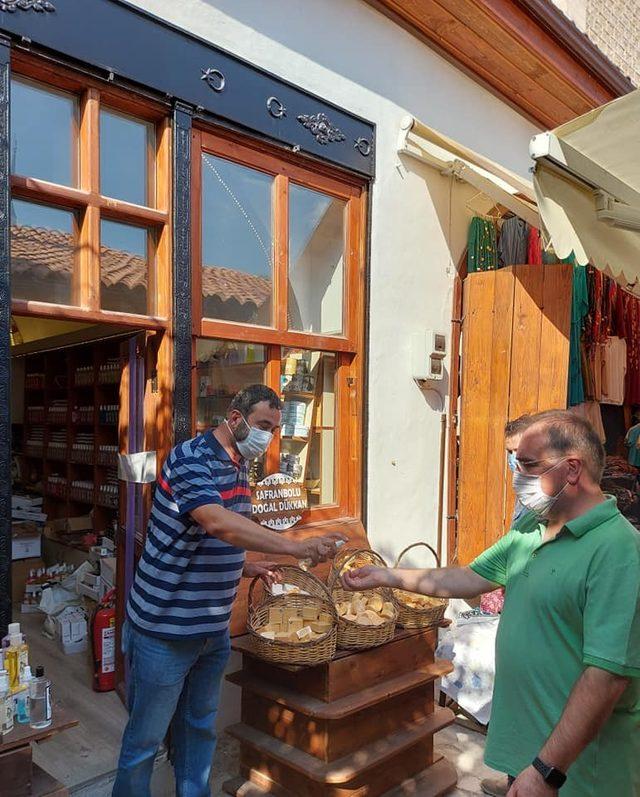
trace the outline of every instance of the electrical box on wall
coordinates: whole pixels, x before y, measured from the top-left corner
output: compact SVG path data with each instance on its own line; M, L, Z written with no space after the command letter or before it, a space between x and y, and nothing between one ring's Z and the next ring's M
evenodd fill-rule
M446 355L446 335L430 330L412 334L412 376L417 382L438 381L444 379L444 359Z

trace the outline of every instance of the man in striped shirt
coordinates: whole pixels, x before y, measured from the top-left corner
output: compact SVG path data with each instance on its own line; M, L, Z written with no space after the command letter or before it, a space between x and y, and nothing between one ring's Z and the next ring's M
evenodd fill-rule
M123 632L123 649L130 665L129 721L125 729L113 797L150 797L150 782L156 753L171 725L177 797L203 797L210 794L209 777L216 742L215 723L221 680L229 654L229 621L240 578L259 575L270 585L276 578L274 562L245 563L245 550L286 555L318 563L334 556L339 533L298 542L255 524L251 519L251 496L248 477L248 461L263 455L280 423L281 403L276 393L264 385L251 385L234 396L224 424L175 447L168 456L157 483L146 541L127 605L127 619Z

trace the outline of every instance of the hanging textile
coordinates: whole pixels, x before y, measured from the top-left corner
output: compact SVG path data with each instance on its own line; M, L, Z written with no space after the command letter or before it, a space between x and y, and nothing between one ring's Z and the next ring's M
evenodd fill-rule
M498 245L499 267L523 264L527 264L528 248L528 226L526 222L518 217L514 216L505 220L502 225Z
M639 302L633 297L629 296L626 303L626 326L627 358L627 386L626 401L630 404L640 404L640 313Z
M607 343L602 347L604 367L603 376L603 383L601 403L623 406L625 391L625 379L627 367L627 345L625 340L617 337L609 337Z
M628 462L635 467L640 467L640 424L636 424L629 429L625 438L625 445L628 449Z
M468 235L467 269L469 273L498 269L497 236L495 222L477 216L472 218L469 228Z
M595 401L599 400L598 393L600 389L600 385L597 379L595 365L594 353L592 349L588 349L582 341L580 349L581 351L581 363L585 401Z
M531 265L542 265L543 261L540 231L534 227L529 227L528 234L528 246L527 263Z
M584 320L589 310L589 300L585 267L581 266L574 266L573 272L572 305L570 336L569 367L568 402L569 407L583 403L585 398L581 361L581 338Z

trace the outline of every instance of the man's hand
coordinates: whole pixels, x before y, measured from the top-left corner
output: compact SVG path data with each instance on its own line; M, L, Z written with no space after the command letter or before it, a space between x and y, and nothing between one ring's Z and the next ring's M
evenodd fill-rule
M342 575L342 582L345 589L353 591L358 591L380 587L388 587L392 586L392 572L387 568L379 567L371 565L367 565L351 571L345 571Z
M250 578L260 577L265 586L270 589L274 584L282 581L282 574L277 563L268 561L260 561L258 562L246 562L243 571L243 577Z
M529 766L518 776L511 787L508 792L507 797L558 797L558 790L548 785L543 779L541 775L533 766Z
M346 542L348 538L343 534L339 532L334 532L320 537L314 537L299 543L299 554L296 554L301 561L307 559L311 561L311 565L314 566L321 562L324 562L335 557L337 550L336 543L340 541Z

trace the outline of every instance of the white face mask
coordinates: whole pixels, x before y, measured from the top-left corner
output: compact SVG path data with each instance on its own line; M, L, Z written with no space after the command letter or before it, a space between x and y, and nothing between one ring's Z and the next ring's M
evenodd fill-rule
M568 483L567 482L557 494L550 496L543 491L541 480L541 476L548 473L562 463L565 460L561 460L542 474L535 475L522 473L516 470L513 474L513 487L517 497L521 504L527 509L533 512L541 519L546 519L554 505L566 488Z
M255 459L263 455L272 441L273 437L272 433L249 425L243 416L243 420L249 431L247 437L239 441L227 421L228 427L234 436L239 453L246 459L251 460Z

